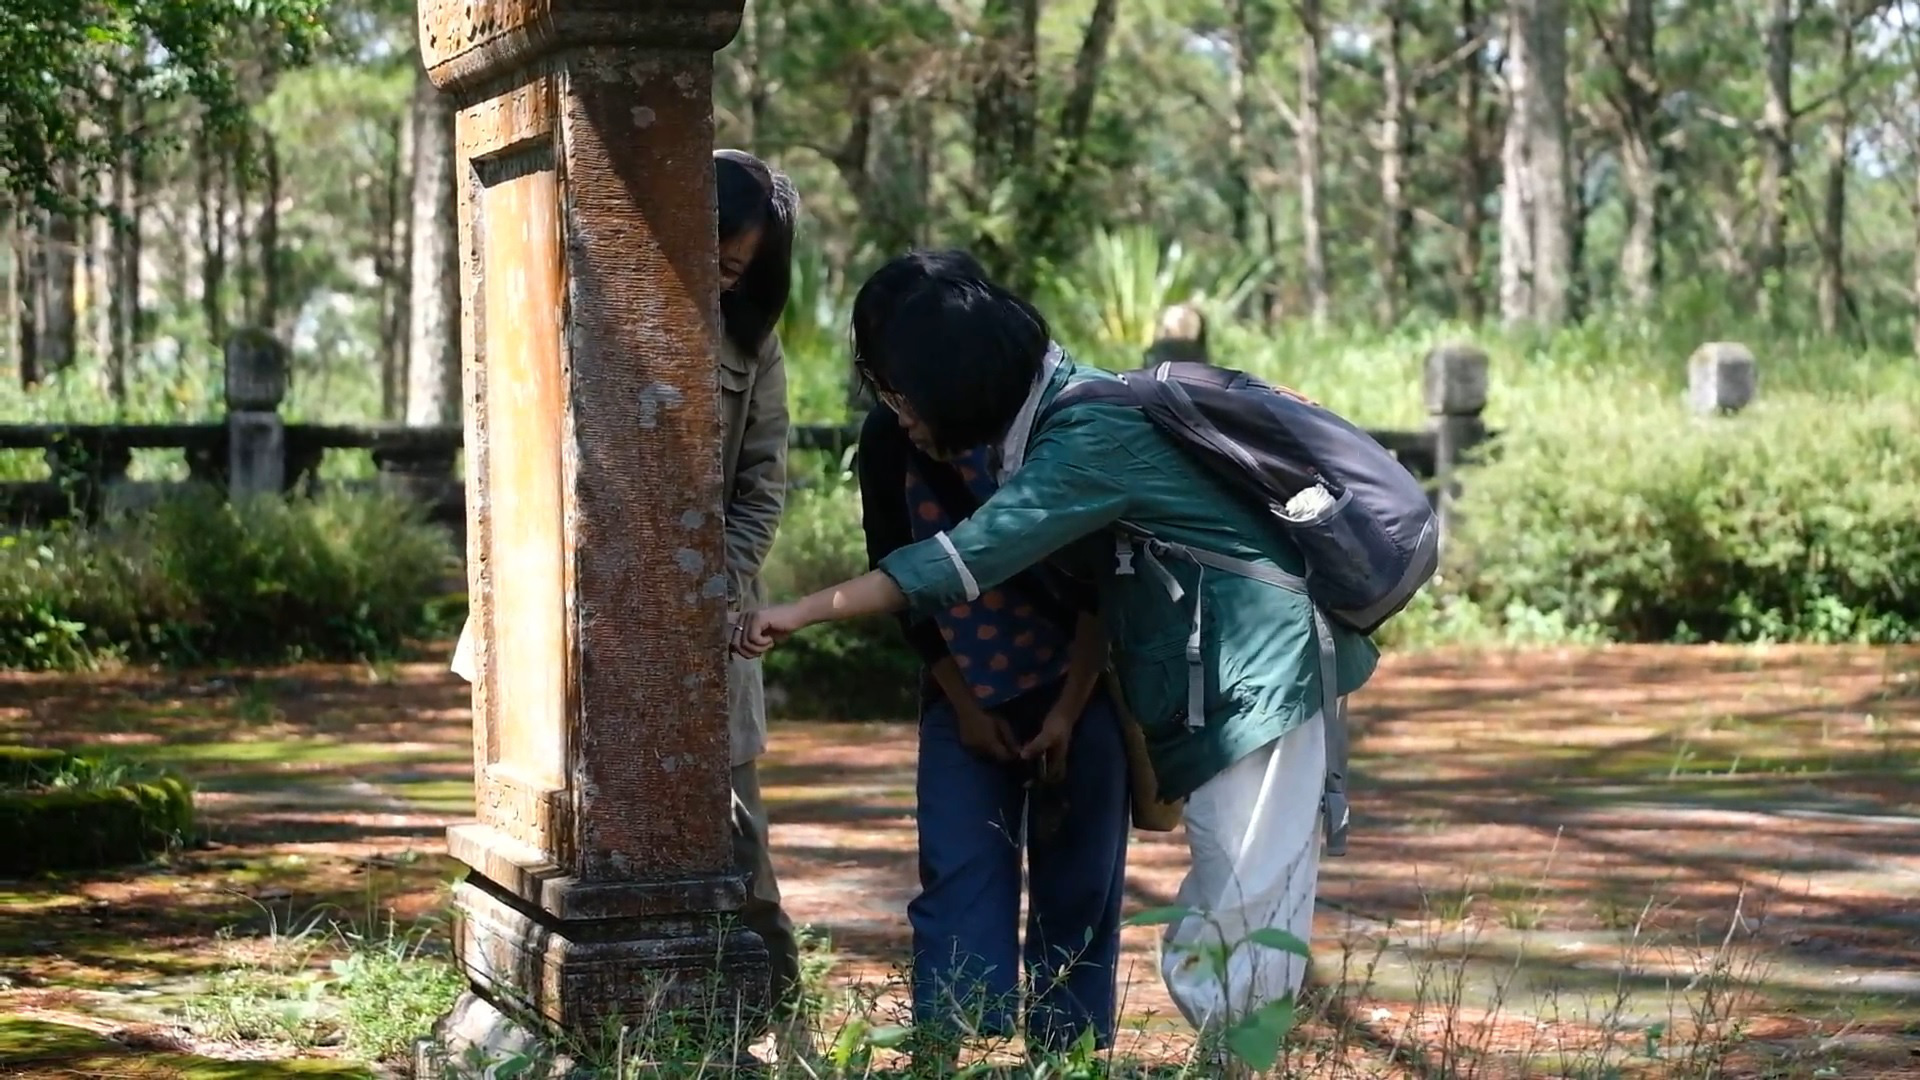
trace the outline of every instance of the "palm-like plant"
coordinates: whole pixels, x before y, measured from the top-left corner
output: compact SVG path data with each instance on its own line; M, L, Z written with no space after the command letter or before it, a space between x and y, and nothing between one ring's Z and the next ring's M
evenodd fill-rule
M1152 230L1140 225L1097 233L1075 271L1052 283L1061 300L1104 342L1115 347L1144 348L1153 343L1162 310L1175 303L1196 304L1213 320L1233 315L1271 277L1272 259L1255 255L1236 256L1223 264L1209 262L1190 253L1177 239L1164 245Z

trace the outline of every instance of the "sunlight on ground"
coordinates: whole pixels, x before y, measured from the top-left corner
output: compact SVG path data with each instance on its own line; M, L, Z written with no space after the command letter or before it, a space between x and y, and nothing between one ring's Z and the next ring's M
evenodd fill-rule
M1623 649L1396 658L1358 699L1353 851L1325 865L1315 944L1320 993L1298 1048L1326 1075L1416 1055L1441 1064L1498 1058L1504 1070L1552 1075L1611 1046L1611 1059L1657 1072L1711 1060L1806 1074L1855 1075L1920 1066L1920 915L1920 650ZM376 676L363 669L309 667L255 679L11 676L0 682L0 738L96 747L181 768L197 782L210 844L152 869L5 885L0 895L0 1012L69 1015L164 1030L243 944L322 915L365 926L390 909L403 920L434 916L457 869L439 854L444 826L470 811L470 749L462 688L429 664ZM906 904L914 889L913 734L910 725L778 725L763 771L782 883L793 917L832 939L834 998L857 992L869 1011L898 1009ZM1158 981L1152 930L1137 927L1124 935L1126 1046L1155 1059L1183 1058L1190 1044ZM1134 909L1169 903L1185 862L1178 835L1136 834L1130 857L1129 900Z

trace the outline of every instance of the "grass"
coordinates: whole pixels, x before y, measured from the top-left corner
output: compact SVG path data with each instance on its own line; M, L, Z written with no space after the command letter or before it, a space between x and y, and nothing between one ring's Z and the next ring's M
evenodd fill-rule
M1540 982L1532 977L1532 955L1523 947L1505 964L1490 968L1476 960L1473 931L1428 930L1399 940L1355 931L1321 956L1314 980L1297 1003L1289 998L1230 1020L1214 1040L1197 1040L1139 1025L1113 1050L1096 1050L1088 1040L1062 1053L1030 1055L1016 1038L973 1034L956 1042L920 1042L901 1014L900 978L831 982L824 967L809 969L809 992L828 1006L815 1013L807 1039L817 1052L775 1059L758 1075L780 1080L862 1080L967 1077L1036 1080L1247 1076L1356 1078L1423 1076L1703 1077L1717 1075L1749 1049L1746 1035L1766 963L1746 946L1757 926L1737 902L1719 934L1686 941L1638 924L1616 945L1616 973L1583 986ZM683 1014L643 1009L638 1023L617 1024L561 1044L588 1077L714 1080L736 1074L737 1048L755 1039L738 1028L699 1026ZM513 1075L543 1064L529 1056L442 1052L441 1076ZM1134 925L1157 924L1183 913L1155 909L1135 917ZM1285 941L1261 941L1262 947L1291 948ZM1410 981L1412 993L1386 984ZM1453 919L1434 911L1433 925Z
M322 1061L235 1061L194 1054L162 1051L150 1046L133 1045L68 1025L0 1015L0 1074L18 1080L73 1080L84 1076L117 1080L291 1080L296 1077L317 1080L370 1080L371 1074L362 1067Z
M233 962L181 1011L186 1027L205 1038L228 1043L268 1043L296 1052L336 1045L353 1058L373 1062L402 1060L467 985L446 954L446 943L433 924L403 927L389 912L361 926L315 914L283 923L264 907L272 922L263 937L249 939L227 934L225 941Z

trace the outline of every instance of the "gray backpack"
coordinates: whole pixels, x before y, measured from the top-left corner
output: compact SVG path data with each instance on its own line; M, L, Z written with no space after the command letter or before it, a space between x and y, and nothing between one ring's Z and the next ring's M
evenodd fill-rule
M1298 394L1243 373L1202 363L1170 362L1122 375L1119 380L1089 380L1067 387L1049 404L1048 415L1077 404L1095 402L1139 409L1167 436L1269 515L1274 528L1303 553L1305 576L1160 539L1124 521L1115 539L1119 574L1134 573L1135 552L1178 604L1185 593L1159 560L1167 557L1261 581L1305 595L1311 602L1319 652L1328 763L1323 805L1328 855L1345 854L1349 812L1345 788L1349 739L1343 702L1338 695L1332 621L1361 634L1371 634L1405 606L1438 569L1439 523L1423 486L1378 442L1345 419ZM1189 667L1188 725L1204 725L1204 680L1201 649L1202 599L1196 590L1187 648Z

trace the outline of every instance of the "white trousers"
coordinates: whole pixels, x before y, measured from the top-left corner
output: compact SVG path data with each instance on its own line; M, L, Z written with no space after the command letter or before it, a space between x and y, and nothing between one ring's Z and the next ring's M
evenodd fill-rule
M1196 913L1165 929L1162 940L1161 973L1172 1000L1196 1030L1224 1027L1265 1004L1298 991L1307 971L1304 958L1243 941L1250 932L1269 927L1287 930L1303 941L1310 941L1322 837L1320 806L1326 760L1325 726L1318 714L1286 735L1240 760L1192 793L1183 814L1192 863L1179 889L1177 905ZM1232 949L1223 972L1216 964L1223 949Z

